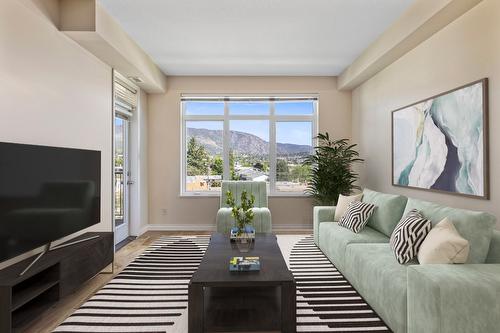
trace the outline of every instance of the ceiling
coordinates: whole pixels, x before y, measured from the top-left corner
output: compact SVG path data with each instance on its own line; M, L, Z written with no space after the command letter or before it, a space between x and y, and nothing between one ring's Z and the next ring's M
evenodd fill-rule
M125 30L167 75L338 75L348 66L416 0L175 0L98 0L108 13L116 19Z

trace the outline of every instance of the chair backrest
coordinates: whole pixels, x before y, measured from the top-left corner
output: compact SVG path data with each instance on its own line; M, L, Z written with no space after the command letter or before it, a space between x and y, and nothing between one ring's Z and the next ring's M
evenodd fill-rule
M268 206L267 189L266 182L254 181L223 181L222 183L220 207L229 207L226 203L227 197L227 191L231 191L237 203L240 204L241 200L241 194L245 189L248 195L253 194L255 197L254 207L258 207L260 208Z

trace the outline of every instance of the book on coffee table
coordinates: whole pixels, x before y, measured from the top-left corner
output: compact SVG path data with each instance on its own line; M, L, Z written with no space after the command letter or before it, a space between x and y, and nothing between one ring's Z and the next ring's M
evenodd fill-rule
M233 257L230 259L229 266L229 270L232 271L259 271L260 269L260 258L258 257Z

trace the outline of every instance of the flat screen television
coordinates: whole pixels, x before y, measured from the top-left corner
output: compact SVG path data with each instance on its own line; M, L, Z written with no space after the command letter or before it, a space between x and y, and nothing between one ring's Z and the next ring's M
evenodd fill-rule
M100 222L101 153L96 151L10 143L0 143L0 262L42 246Z

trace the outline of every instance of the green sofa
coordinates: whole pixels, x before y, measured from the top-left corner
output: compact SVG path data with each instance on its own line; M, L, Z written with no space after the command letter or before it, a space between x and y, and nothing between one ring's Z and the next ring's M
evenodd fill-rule
M267 182L249 181L223 181L222 183L220 205L216 218L216 226L217 232L224 233L229 233L230 229L235 225L234 219L231 215L232 211L226 203L227 197L227 191L231 191L238 205L241 201L241 193L246 190L249 195L253 194L255 198L254 206L253 210L254 214L253 226L257 232L268 233L272 232L272 223L270 210L268 209Z
M500 232L494 229L495 219L492 215L485 213L451 208L402 196L381 193L365 189L362 201L372 203L377 206L366 227L358 234L339 226L333 219L335 207L319 206L314 208L314 241L395 333L406 332L412 333L429 332L452 333L465 332L500 332ZM405 265L398 264L390 247L389 239L393 229L404 214L415 207L436 225L443 217L449 216L459 233L470 242L470 253L467 263L462 265L420 265L417 260Z

